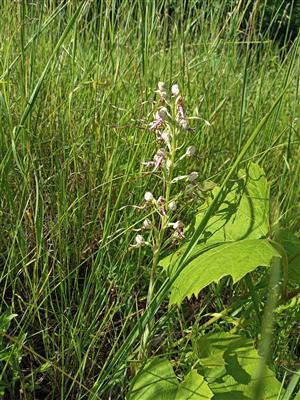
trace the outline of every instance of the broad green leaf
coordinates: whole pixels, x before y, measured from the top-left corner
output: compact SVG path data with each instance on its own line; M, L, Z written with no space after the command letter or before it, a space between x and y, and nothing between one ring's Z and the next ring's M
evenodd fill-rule
M159 400L174 400L178 386L178 382L176 376L170 363L168 360L156 358L152 360L138 373L133 382L133 384L129 398L131 400L150 400L154 399Z
M208 383L210 388L215 393L213 400L253 400L252 392L257 376L257 366L260 361L260 357L251 340L238 335L232 335L228 333L207 335L199 339L196 346L196 352L199 357L200 363L203 369L203 373ZM281 386L280 382L276 378L274 373L271 369L267 368L264 384L264 400L277 399Z
M226 275L231 275L235 283L249 272L260 266L269 266L273 256L279 255L266 240L262 240L269 232L269 185L262 170L257 164L251 163L247 169L239 170L237 182L233 185L215 214L211 217L203 234L194 248L185 267L173 285L170 302L179 304L186 297L190 297L194 294L196 295L206 286L213 282L217 282ZM187 240L182 246L173 253L161 260L159 264L166 270L169 275L173 274L182 255L189 245ZM188 227L187 234L198 227L212 200L208 200L200 209L193 224ZM220 188L215 188L211 194L214 198L217 194Z
M247 170L240 170L238 174L238 179L229 192L220 206L217 212L210 220L205 231L203 239L207 242L210 240L217 241L227 241L247 239L256 239L267 236L269 229L269 185L262 169L257 164L251 163ZM208 199L208 203L201 207L196 217L195 228L200 223L207 209L212 201ZM217 187L212 192L213 198L220 189Z
M185 378L183 382L179 385L175 400L197 400L212 399L213 394L203 376L199 375L196 370L192 370Z
M213 282L217 282L222 278L229 275L232 277L234 283L238 281L248 273L260 266L269 267L273 256L279 256L276 250L269 244L267 240L253 239L224 243L211 248L190 260L187 265L175 281L171 291L170 304L180 304L186 296L190 298L193 294L197 296L201 290Z
M130 400L197 400L212 399L213 394L209 388L208 385L203 376L199 375L196 370L192 370L185 378L183 382L179 384L170 362L168 360L156 358L147 363L145 367L140 371L134 379L128 398Z
M288 273L289 279L297 283L300 283L300 239L288 230L279 230L275 236L275 240L279 242L284 249L287 255L288 259Z

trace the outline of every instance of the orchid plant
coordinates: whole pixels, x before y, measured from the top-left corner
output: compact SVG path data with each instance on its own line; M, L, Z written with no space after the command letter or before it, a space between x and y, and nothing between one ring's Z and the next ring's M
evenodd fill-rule
M139 248L143 246L150 246L152 251L152 264L149 283L146 307L150 304L154 293L157 266L163 249L169 245L178 245L184 238L184 223L177 218L178 201L186 195L192 195L197 184L199 175L197 171L186 171L182 174L183 159L198 159L197 148L192 144L186 146L186 142L191 142L190 134L194 130L189 126L184 107L184 101L178 85L174 84L169 95L163 82L158 82L159 105L154 119L148 126L149 130L156 135L156 142L159 146L152 160L144 161L143 166L157 176L160 181L161 192L157 199L150 190L144 194L143 208L147 209L150 218L146 218L135 237L135 241L131 248ZM142 337L140 354L142 359L147 356L147 345L151 328L151 324L146 327ZM179 188L174 186L180 181L186 183Z

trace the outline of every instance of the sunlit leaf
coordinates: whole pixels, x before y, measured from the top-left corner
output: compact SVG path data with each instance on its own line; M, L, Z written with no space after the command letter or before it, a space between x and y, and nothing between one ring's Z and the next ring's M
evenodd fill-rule
M170 363L168 360L156 358L152 360L139 372L134 380L131 392L129 398L131 400L149 400L153 399L160 400L174 400L176 394L178 383L176 376Z
M183 382L179 385L175 400L197 400L212 399L213 394L203 376L199 375L196 370L192 370L185 378Z
M267 236L269 229L269 185L261 167L251 162L247 170L241 169L238 174L238 179L227 194L223 202L220 206L216 214L210 219L203 236L206 242L210 240L217 241L224 241L241 240L247 238L256 239ZM211 201L208 199L208 203L201 207L196 217L195 228L199 224ZM212 194L214 197L220 189L218 187L213 190Z
M260 357L251 340L238 335L226 333L221 333L217 334L213 334L202 337L197 341L196 352L199 357L200 363L203 369L203 373L208 383L210 388L215 393L214 400L253 400L253 390L257 376L257 367L260 361ZM264 400L277 399L281 388L281 384L276 378L274 372L267 367L264 382Z
M171 292L170 301L171 305L175 303L180 304L185 297L190 298L193 294L197 296L201 290L213 282L218 282L222 277L230 275L234 283L238 281L248 273L260 266L269 267L273 256L279 256L276 250L269 244L267 240L251 239L225 243L218 245L191 259L188 264L183 270L174 283Z
M197 244L193 249L182 271L175 281L171 291L170 303L180 304L185 297L190 298L193 294L197 296L202 289L213 282L218 282L222 277L230 275L235 283L248 273L260 266L269 267L273 256L280 256L264 237L269 233L269 185L262 170L257 164L251 163L248 168L239 171L237 182L231 187L217 211L209 220L205 229ZM171 275L175 272L178 262L189 244L188 239L180 248L160 261L160 265ZM208 200L206 204L202 206L193 223L187 229L187 235L197 228L212 200ZM213 198L220 189L216 187L212 193Z
M183 382L179 383L174 372L170 362L168 360L156 358L147 363L145 367L140 370L134 380L128 398L130 400L204 400L204 399L208 400L212 398L213 394L203 376L199 375L196 370L193 370L188 373Z

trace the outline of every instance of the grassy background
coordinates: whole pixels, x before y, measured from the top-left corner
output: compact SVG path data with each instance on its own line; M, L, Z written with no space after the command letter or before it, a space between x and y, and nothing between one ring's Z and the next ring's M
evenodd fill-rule
M247 159L259 160L272 184L272 218L274 226L278 224L299 233L299 187L300 181L299 132L299 61L297 43L272 41L268 33L258 29L260 13L245 26L243 2L237 2L228 9L228 2L205 1L200 8L197 1L182 2L162 1L111 1L104 2L43 2L39 5L28 2L2 2L0 21L0 198L1 250L0 255L1 313L11 309L16 315L3 342L21 356L17 362L6 361L1 375L8 398L82 399L89 398L124 398L134 354L138 341L133 338L121 352L117 352L144 310L150 260L146 252L128 250L134 234L132 230L142 217L132 205L140 205L146 190L155 191L153 178L143 172L141 161L151 158L156 147L153 134L145 128L152 117L157 82L178 83L184 94L189 115L197 115L210 123L194 122L196 130L190 141L199 147L203 158L196 166L202 180L212 180L219 183L247 139L282 90L287 87L285 95L248 154ZM201 298L185 305L182 309L168 311L163 303L157 317L156 332L163 353L177 358L179 365L188 350L187 341L179 342L190 329L193 319L223 310L229 302L230 287L215 286L206 291ZM282 364L291 367L298 345L293 334L300 324L295 314L287 321L280 321L278 335L283 339L275 354L280 377ZM258 324L243 326L250 336L256 337Z

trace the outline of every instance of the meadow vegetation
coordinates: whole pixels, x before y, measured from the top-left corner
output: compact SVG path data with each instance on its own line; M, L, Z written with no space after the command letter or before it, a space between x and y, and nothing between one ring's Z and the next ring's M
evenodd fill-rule
M0 309L0 396L6 399L159 399L160 392L174 399L299 399L300 307L298 299L300 280L300 119L299 87L300 65L298 35L283 34L278 41L273 29L264 27L260 0L251 2L251 13L243 1L219 1L125 0L87 1L3 1L0 6L0 263L1 304ZM160 156L159 132L151 125L162 105L157 82L164 82L168 97L166 124L177 141L170 154L180 142L178 160L188 149L193 157L183 157L181 166L171 172L166 161L149 169L144 163ZM159 216L162 204L149 207L144 197L147 192L167 198L166 210L172 200L176 201L171 220ZM173 84L178 84L190 130L178 125L176 94ZM146 218L157 224L157 232L147 237L140 230ZM178 175L187 177L194 172L191 188L184 178L171 187L170 182ZM221 236L217 218L225 219L224 231ZM180 237L170 239L173 227ZM219 251L209 258L216 245ZM231 251L232 241L238 250ZM207 271L217 271L207 277Z

